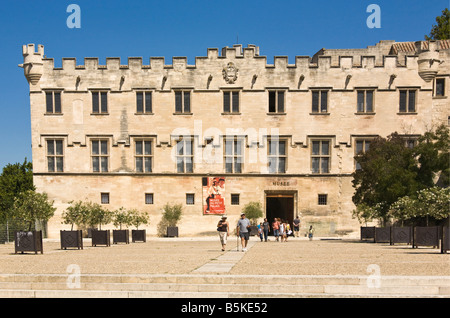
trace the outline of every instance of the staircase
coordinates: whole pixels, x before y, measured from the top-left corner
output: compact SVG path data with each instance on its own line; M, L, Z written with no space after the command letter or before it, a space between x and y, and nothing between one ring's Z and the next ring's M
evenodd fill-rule
M376 281L368 281L369 276L317 275L246 275L188 274L182 275L120 274L84 274L79 277L60 274L0 274L0 298L110 298L255 298L262 297L267 298L280 297L284 298L299 297L418 297L427 297L450 298L450 276L382 276Z

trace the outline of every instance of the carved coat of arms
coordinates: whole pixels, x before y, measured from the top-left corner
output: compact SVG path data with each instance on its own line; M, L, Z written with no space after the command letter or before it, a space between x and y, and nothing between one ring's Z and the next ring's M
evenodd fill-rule
M223 75L224 80L229 84L232 84L237 80L238 70L234 64L233 62L229 62L223 69L222 73Z

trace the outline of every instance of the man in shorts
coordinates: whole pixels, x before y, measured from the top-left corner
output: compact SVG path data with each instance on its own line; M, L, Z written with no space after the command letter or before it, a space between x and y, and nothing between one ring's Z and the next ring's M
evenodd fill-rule
M294 237L299 237L300 224L300 220L298 214L294 220L293 219L294 233Z
M250 225L250 221L245 217L245 213L242 213L241 216L237 224L237 235L239 235L241 239L242 249L243 253L247 251L247 245L249 238Z

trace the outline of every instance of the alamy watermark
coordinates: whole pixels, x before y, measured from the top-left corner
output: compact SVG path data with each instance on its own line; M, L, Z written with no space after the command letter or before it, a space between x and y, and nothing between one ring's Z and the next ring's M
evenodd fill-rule
M75 28L81 28L81 9L79 5L75 4L70 4L69 6L68 4L66 11L67 13L71 13L67 18L66 23L67 27L72 29Z

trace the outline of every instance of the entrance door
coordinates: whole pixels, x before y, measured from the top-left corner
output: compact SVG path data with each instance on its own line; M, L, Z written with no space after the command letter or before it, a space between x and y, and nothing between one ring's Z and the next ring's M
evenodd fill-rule
M293 221L294 217L294 195L287 195L283 194L277 195L272 194L266 196L266 217L268 221L271 225L275 218L279 218L282 220L286 220L292 226ZM271 227L270 232L272 236L272 229Z

